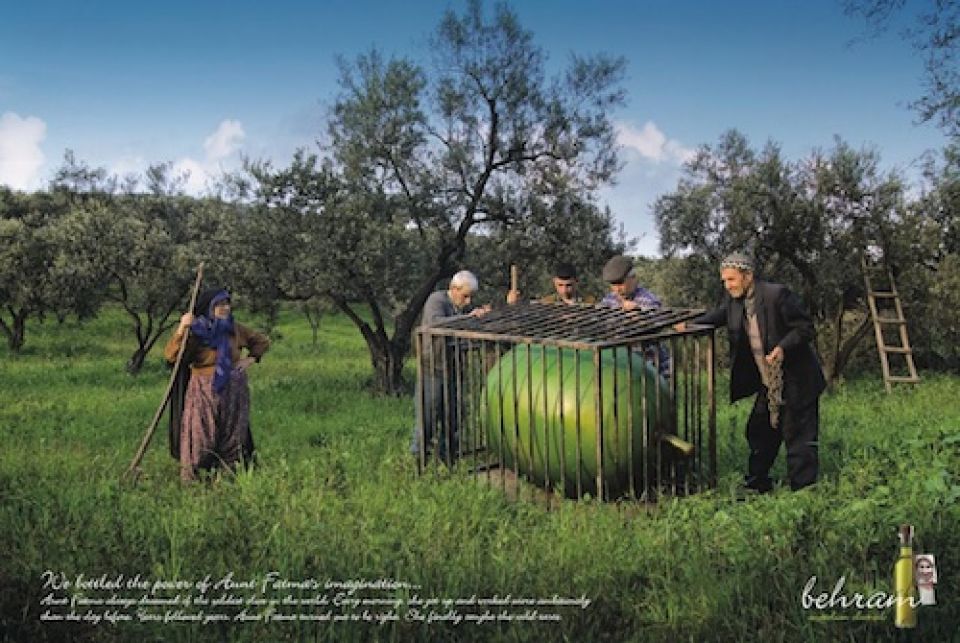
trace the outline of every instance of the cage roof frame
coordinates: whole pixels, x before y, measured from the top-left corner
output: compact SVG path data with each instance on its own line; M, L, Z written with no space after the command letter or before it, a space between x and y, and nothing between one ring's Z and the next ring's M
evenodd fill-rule
M530 302L511 305L496 309L481 317L462 315L445 319L430 327L419 327L417 331L428 335L457 337L465 339L503 341L543 344L582 349L609 348L691 334L701 334L709 327L695 326L681 332L671 329L674 324L691 320L703 313L703 309L671 308L663 307L655 309L627 311L623 309L584 304L580 305L565 305Z

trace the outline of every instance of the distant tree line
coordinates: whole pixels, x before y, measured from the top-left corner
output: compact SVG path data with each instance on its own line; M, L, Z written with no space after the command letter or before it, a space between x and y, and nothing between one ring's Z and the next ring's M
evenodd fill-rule
M169 164L151 167L141 180L119 180L100 168L90 169L69 153L48 190L27 194L0 187L0 327L9 350L16 354L28 340L28 323L93 318L106 303L122 309L130 321L130 354L125 367L132 374L139 372L152 348L170 332L185 307L198 263L205 261L205 282L228 286L246 309L265 314L268 325L273 324L283 302L295 304L316 333L321 316L337 308L379 333L392 324L431 269L420 231L399 226L385 231L361 211L339 211L340 190L326 194L322 211L298 212L295 204L277 208L269 197L227 198L231 186L221 185L220 195L199 198L183 194L184 177L171 177ZM610 214L586 202L558 200L549 211L537 209L525 215L523 226L496 226L466 236L468 262L452 262L450 271L469 266L481 276L486 301L502 301L507 288L510 263L520 263L531 294L547 287L555 258L562 255L585 266L595 266L624 248ZM580 231L591 231L590 237L578 236Z
M510 263L522 265L522 289L532 296L547 291L553 264L559 256L580 265L585 280L594 282L605 259L627 247L609 212L576 194L565 193L548 201L533 196L511 224L491 225L465 236L461 257L436 278L441 232L384 219L385 204L366 210L352 200L370 198L365 188L351 188L314 158L298 156L289 168L268 174L262 166L254 170L265 180L239 198L229 182L221 186L220 195L198 198L182 194L183 178L170 176L170 165L153 166L139 181L120 181L100 169L89 168L68 155L48 190L29 194L0 189L0 328L14 353L27 341L27 320L90 318L106 303L114 303L129 316L132 342L127 370L137 373L154 344L172 327L184 307L196 264L206 261L208 281L229 285L248 307L274 320L282 302L295 302L316 331L321 314L337 307L352 318L367 339L374 367L381 358L377 342L389 345L388 328L399 333L398 317L420 313L411 301L427 281L434 288L456 268L469 267L482 276L487 301L500 301L508 285ZM760 273L790 284L804 299L819 324L818 345L829 376L839 379L860 347L861 361L873 358L860 262L862 252L882 253L894 271L907 314L914 351L921 366L956 370L960 365L960 157L952 147L928 165L923 185L911 188L896 172L881 173L877 151L854 149L838 139L833 148L791 162L770 142L758 151L739 133L734 130L700 149L674 191L659 198L654 207L664 258L639 262L641 281L674 306L710 306L722 296L716 265L732 248L745 248L756 256ZM383 369L377 388L396 392L403 384ZM401 364L409 352L412 324L401 328L408 339L396 358ZM271 193L275 185L310 184L299 192Z

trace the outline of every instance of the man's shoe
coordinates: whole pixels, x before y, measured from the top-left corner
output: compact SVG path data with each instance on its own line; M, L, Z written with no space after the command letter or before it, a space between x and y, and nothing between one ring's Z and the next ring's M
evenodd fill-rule
M753 490L759 493L769 493L773 488L773 482L769 477L763 478L745 476L744 488Z
M758 490L744 486L738 486L734 492L734 500L737 502L745 502L759 497L762 494Z

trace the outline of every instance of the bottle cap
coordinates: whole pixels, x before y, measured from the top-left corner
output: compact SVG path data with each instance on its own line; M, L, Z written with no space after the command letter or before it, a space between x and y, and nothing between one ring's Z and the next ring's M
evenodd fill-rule
M899 529L899 536L901 545L906 546L911 545L914 533L914 529L912 525L906 524L902 524Z

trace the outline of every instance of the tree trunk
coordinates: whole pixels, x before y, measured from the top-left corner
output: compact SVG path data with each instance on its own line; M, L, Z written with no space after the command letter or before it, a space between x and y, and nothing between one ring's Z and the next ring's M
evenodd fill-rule
M834 357L833 366L829 378L830 385L834 385L839 379L858 345L869 332L872 321L868 314L851 336L843 341ZM838 333L843 329L838 329Z
M424 281L403 310L394 320L393 338L387 338L382 318L373 299L368 300L377 323L376 330L363 320L343 297L332 292L323 293L343 312L350 318L360 331L366 341L375 373L375 389L380 393L398 396L405 392L402 374L404 361L410 349L412 332L425 302L441 278L449 272L448 267L451 261L462 258L466 235L473 223L472 213L461 224L454 244L442 248L436 270ZM470 213L477 208L475 203Z
M26 313L21 313L14 318L13 323L13 332L10 338L9 345L12 352L17 353L21 350L25 342L25 331Z
M133 375L137 375L141 370L145 361L148 351L144 346L140 346L130 357L125 367L128 374Z
M344 298L331 294L331 298L339 309L343 311L354 323L360 331L366 342L375 374L374 387L377 392L397 396L403 393L402 371L404 359L409 348L409 333L401 335L398 330L403 326L398 326L393 340L389 339L382 328L376 331L359 316Z
M267 306L263 312L265 313L265 326L262 331L267 335L276 338L277 336L274 331L277 325L279 317L279 305L274 298L274 301Z
M312 346L315 350L318 345L318 332L322 317L322 313L318 312L314 313L308 307L304 307L304 314L311 328L312 334Z
M399 396L403 394L405 390L402 374L405 359L409 349L409 341L399 341L395 338L387 342L377 341L375 346L370 346L372 364L375 371L375 384L377 392L388 395Z
M136 375L141 371L147 357L160 336L166 332L170 327L161 322L158 326L157 330L149 335L141 341L139 346L129 359L126 365L126 370L129 375Z
M827 377L828 383L831 387L837 380L838 376L838 361L842 346L843 320L845 309L842 294L837 304L837 313L834 317L833 322L833 328L834 332L833 343L831 354L832 359Z
M7 338L8 343L8 347L11 353L19 353L23 346L25 341L25 324L28 314L26 310L15 311L11 310L12 319L9 325L0 317L0 327Z

